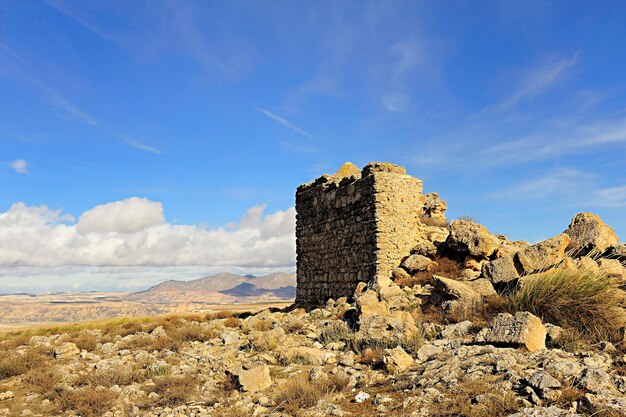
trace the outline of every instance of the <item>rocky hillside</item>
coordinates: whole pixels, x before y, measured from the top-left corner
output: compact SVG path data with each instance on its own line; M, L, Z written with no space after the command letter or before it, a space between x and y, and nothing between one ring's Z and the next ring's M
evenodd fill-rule
M128 320L7 335L0 348L0 415L145 417L194 416L312 416L489 417L626 416L625 262L626 247L599 217L585 212L576 216L562 234L534 245L490 233L485 227L470 219L445 221L445 203L435 194L426 195L419 242L387 279L359 284L353 296L327 301L310 311L294 306L285 310L268 309L257 313L224 313L195 316ZM255 291L248 284L261 278L234 279L232 290ZM154 289L153 293L187 292L171 282ZM275 279L275 289L281 289L281 279ZM203 285L196 281L194 291Z

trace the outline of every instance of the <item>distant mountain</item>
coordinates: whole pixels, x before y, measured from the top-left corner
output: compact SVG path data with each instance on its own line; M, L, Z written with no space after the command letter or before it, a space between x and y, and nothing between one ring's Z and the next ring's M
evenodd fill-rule
M163 282L146 290L126 295L126 300L148 303L203 303L228 304L245 302L245 303L288 300L295 298L296 273L278 272L258 277L249 274L244 276L228 273L223 273L190 281L183 281L171 280Z

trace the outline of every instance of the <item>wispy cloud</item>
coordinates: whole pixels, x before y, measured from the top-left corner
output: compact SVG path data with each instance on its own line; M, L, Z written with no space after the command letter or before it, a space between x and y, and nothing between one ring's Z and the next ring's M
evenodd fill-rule
M10 72L23 81L35 88L46 101L77 120L89 125L94 126L100 125L98 120L93 116L70 101L57 91L49 86L38 78L29 70L27 65L17 52L4 43L0 42L0 50L4 52L5 62Z
M573 67L578 61L581 51L579 50L573 56L559 60L555 62L549 62L531 70L525 76L521 86L498 106L499 111L512 108L523 100L538 95L552 87L564 74L568 68Z
M23 174L28 174L29 172L28 167L28 163L26 160L22 159L18 159L18 160L13 161L8 164L16 173Z
M490 194L491 198L519 201L540 200L550 201L550 205L557 205L577 207L612 208L626 207L626 185L612 186L607 186L602 183L602 178L598 173L562 167L530 179L509 184L502 191Z
M313 135L296 126L290 122L286 119L271 112L267 110L260 108L255 109L269 118L284 126L297 132L304 136L309 138L313 138Z
M148 152L156 154L162 154L165 153L161 150L151 146L142 143L134 140L128 140L127 143L131 146L138 149Z
M101 29L89 15L61 0L45 0L45 2L59 11L72 19L103 39L109 41L116 41L110 34Z

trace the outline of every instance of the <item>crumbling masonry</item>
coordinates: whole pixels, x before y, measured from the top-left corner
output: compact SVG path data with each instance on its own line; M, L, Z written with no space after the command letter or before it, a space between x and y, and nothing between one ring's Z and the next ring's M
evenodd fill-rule
M373 283L390 278L392 271L410 252L420 236L420 217L424 208L421 181L408 175L403 167L385 163L370 163L360 171L353 164L346 164L334 175L324 175L313 182L301 185L296 192L297 282L296 305L313 306L323 304L328 298L351 297L359 282Z

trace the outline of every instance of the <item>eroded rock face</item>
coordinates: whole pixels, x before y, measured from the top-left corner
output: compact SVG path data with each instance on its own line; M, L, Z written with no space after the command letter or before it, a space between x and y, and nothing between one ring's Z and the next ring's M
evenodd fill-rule
M594 250L602 252L611 246L619 243L619 239L612 228L604 223L600 217L592 213L584 212L576 215L572 220L568 228L564 233L568 235L571 239L570 247L577 256L583 256Z
M492 283L508 283L520 277L516 267L512 256L507 255L483 265L482 272L482 276L489 279Z
M270 387L272 383L268 366L264 365L260 365L249 369L238 368L230 373L237 379L237 382L243 391L252 392L262 391Z
M547 269L556 265L565 259L565 251L570 241L569 235L562 234L533 245L516 253L515 259L524 274L529 274Z
M483 258L487 258L495 251L497 240L484 226L474 222L462 220L455 220L450 223L450 234L446 242L449 248L461 253L466 253L475 257Z
M414 360L410 355L406 353L402 347L398 346L396 348L390 349L385 349L385 353L383 356L383 361L387 370L392 374L396 374L402 372L406 370L414 364Z
M482 330L477 337L476 341L516 346L523 346L532 352L545 348L545 342L547 330L539 318L528 312L519 312L513 315L506 313L502 313L497 316L492 323L490 328Z
M70 342L67 342L54 349L54 357L57 359L64 359L74 357L80 354L80 350L78 348L75 344Z
M429 271L434 267L436 263L430 259L423 255L413 254L406 259L402 262L402 266L408 273L413 274L423 271Z
M432 192L426 194L424 197L423 213L421 219L425 223L432 226L445 226L447 222L445 215L445 211L447 210L447 206L446 202L440 199L438 193Z
M470 312L482 302L482 297L476 290L466 283L435 275L434 278L434 291L433 295L435 303L441 305L444 310L452 314L462 314Z

